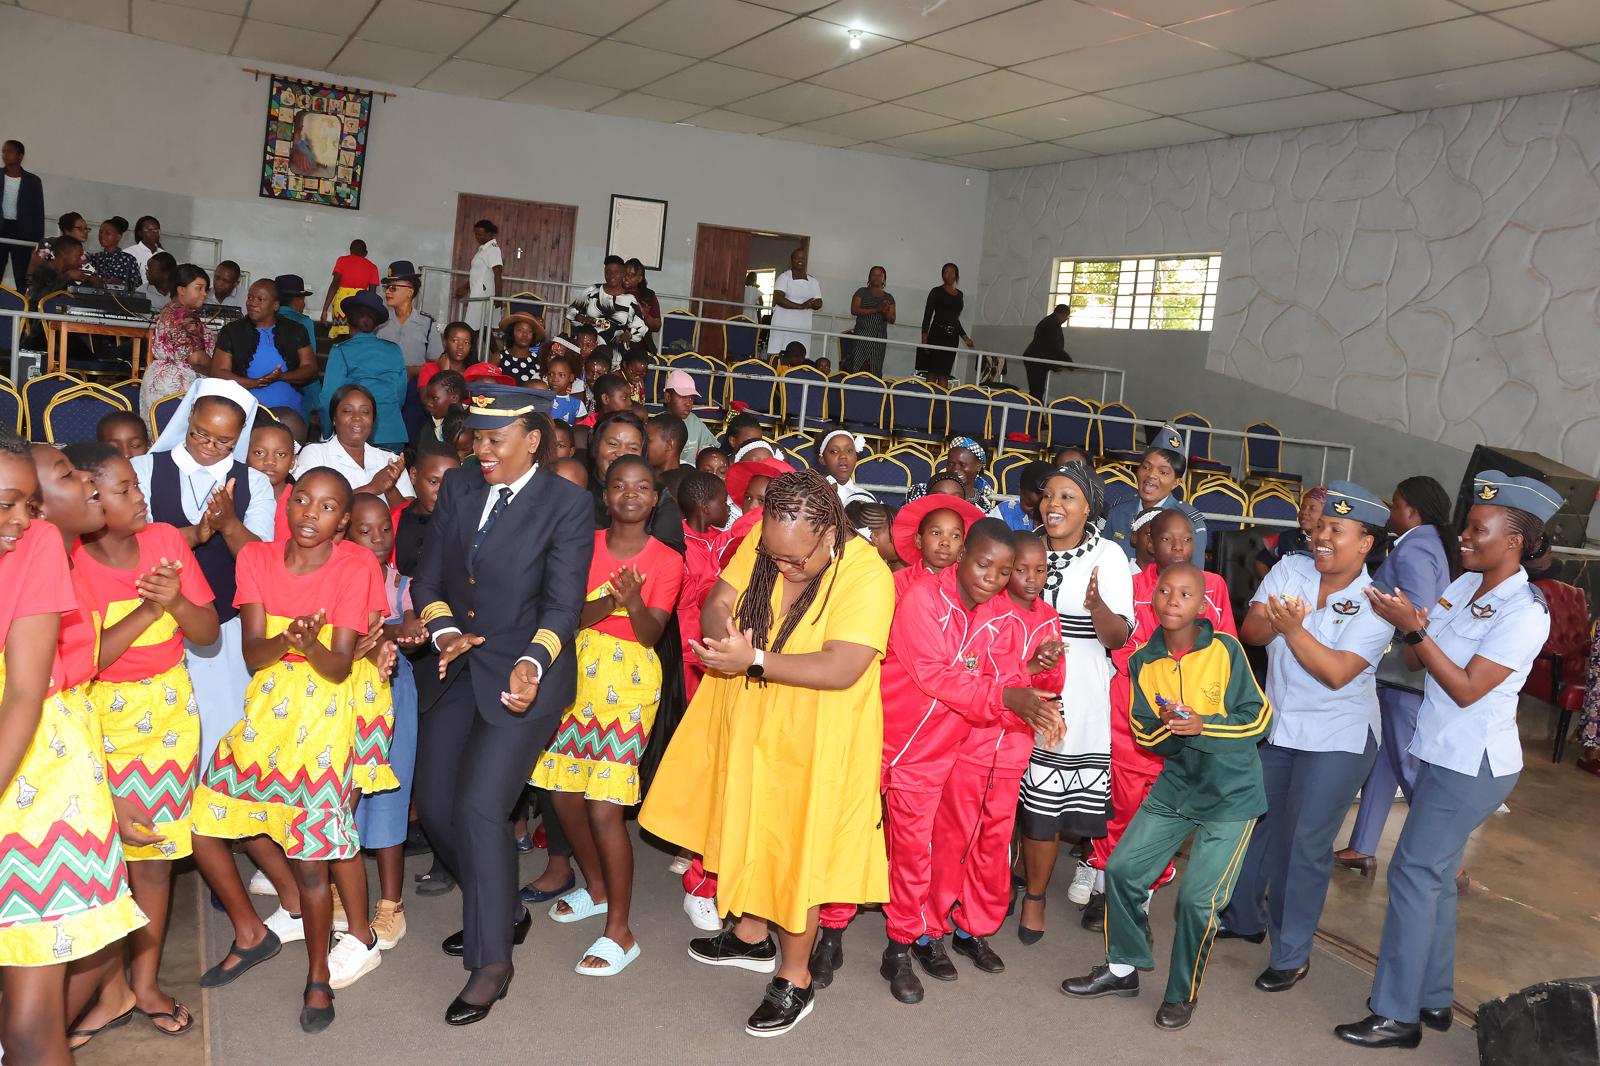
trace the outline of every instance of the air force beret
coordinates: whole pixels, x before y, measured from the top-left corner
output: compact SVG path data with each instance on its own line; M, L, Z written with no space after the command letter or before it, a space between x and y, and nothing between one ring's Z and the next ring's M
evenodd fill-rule
M1551 487L1533 478L1509 475L1499 470L1483 470L1474 476L1473 503L1513 508L1530 513L1543 522L1549 522L1564 504L1563 498Z
M1338 518L1347 518L1380 528L1388 523L1389 509L1380 498L1363 487L1352 482L1335 480L1328 483L1322 513Z

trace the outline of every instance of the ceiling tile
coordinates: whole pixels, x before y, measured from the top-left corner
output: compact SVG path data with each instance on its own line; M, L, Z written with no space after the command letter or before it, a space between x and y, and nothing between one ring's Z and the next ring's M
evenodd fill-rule
M681 121L702 110L699 105L660 98L641 93L627 93L593 109L593 113L612 115L669 123Z
M1085 0L1090 4L1159 26L1166 26L1223 12L1247 8L1264 0Z
M1571 88L1587 87L1600 83L1600 66L1571 53L1557 52L1368 85L1352 89L1352 94L1404 111L1408 111Z
M498 18L457 52L459 57L512 69L533 72L547 70L594 43L596 39L588 35L510 18Z
M854 151L862 151L877 154L917 160L927 160L931 158L925 154L895 147L886 144L869 142L851 146L849 150Z
M801 18L747 42L723 57L722 61L736 66L794 79L809 77L838 66L894 46L896 41L866 32L860 36L860 50L849 49L850 38L844 29L837 25L811 18Z
M499 14L505 10L507 0L432 0L432 2L438 3L448 6L495 14Z
M891 100L985 73L991 69L983 64L913 45L903 45L821 74L813 79L816 83L880 100Z
M816 17L844 26L859 28L905 41L914 40L1022 5L1027 0L947 0L943 3L933 3L928 0L841 0L815 13Z
M1578 46L1600 42L1600 3L1595 0L1546 0L1542 2L1502 12L1497 17L1501 20L1551 43L1563 46Z
M790 123L802 123L871 105L871 100L819 86L801 83L786 86L730 105L729 110Z
M1067 98L1074 93L1060 87L1005 70L998 70L972 79L914 95L900 100L903 105L957 119L973 120Z
M359 38L421 51L454 52L490 23L492 16L481 13L465 11L419 0L379 0L378 5L356 33Z
M460 59L450 59L418 83L418 88L432 91L497 99L530 80L527 72Z
M690 65L693 61L686 58L611 40L602 40L580 55L555 68L554 73L561 77L623 89L636 89Z
M974 124L964 124L890 139L886 143L893 147L939 156L948 156L1016 146L1026 143L1025 138Z
M1321 0L1270 0L1264 3L1186 24L1175 29L1178 34L1251 58L1283 54L1463 16L1467 13L1449 0L1341 0L1337 4Z
M1339 92L1330 91L1191 113L1182 117L1236 136L1346 121L1389 113L1386 107Z
M1175 76L1237 63L1237 57L1208 46L1162 31L1156 31L1054 56L1017 67L1017 72L1085 92L1092 92L1147 80L1152 72Z
M248 0L171 0L172 5L192 9L209 11L223 14L244 15L248 4ZM370 1L366 6L370 8Z
M233 42L242 20L239 16L192 9L152 0L133 0L131 15L132 32L138 35L225 55Z
M1175 118L1163 117L1147 121L1060 139L1057 144L1078 150L1100 154L1114 154L1206 140L1216 139L1222 135L1211 130Z
M1271 59L1273 66L1332 87L1349 86L1512 58L1547 51L1549 46L1535 38L1482 16L1474 16L1451 22L1419 27Z
M1214 108L1296 95L1317 90L1320 86L1256 64L1245 63L1106 91L1103 95L1119 102L1167 114Z
M617 96L617 90L547 75L541 77L503 97L507 101L575 110L586 110Z
M755 134L765 133L780 128L783 123L723 110L708 110L692 117L692 124L700 127L736 133Z
M569 0L519 0L503 14L543 24L596 35L608 34L656 6L661 0L587 0L583 3L573 3Z
M1090 153L1058 145L1045 143L1036 143L955 157L952 162L988 169L1004 169L1045 165L1087 158Z
M346 44L329 68L331 72L372 79L398 85L413 85L442 62L446 56L353 39Z
M70 4L64 4L57 0L19 0L22 7L77 22L130 33L130 6L127 0L77 0Z
M857 141L878 140L950 125L949 119L893 104L880 104L876 106L807 123L809 128L852 137Z
M759 0L759 5L795 15L805 15L826 5L827 0Z
M707 58L789 21L789 15L737 0L667 0L661 6L628 23L613 34L614 39L684 55Z
M928 46L999 66L1011 66L1057 53L1064 43L1088 47L1148 30L1144 24L1074 0L1038 0L1034 3L926 39L923 43Z
M252 10L253 16L261 21L329 33L347 35L355 32L373 8L373 0L272 0L272 2L255 4Z
M246 18L232 50L232 55L316 69L325 69L346 41L345 37L297 28L280 26Z
M858 142L858 138L837 135L800 126L789 126L765 135L770 138L789 141L794 141L823 146L841 148Z
M1149 119L1157 116L1151 112L1094 96L1079 96L1068 100L1019 111L983 120L983 124L1032 140L1056 140L1072 135Z
M1455 0L1460 4L1478 11L1491 11L1525 4L1529 0Z
M650 84L647 88L651 95L699 104L706 107L714 107L770 90L784 83L784 79L708 61L696 64Z

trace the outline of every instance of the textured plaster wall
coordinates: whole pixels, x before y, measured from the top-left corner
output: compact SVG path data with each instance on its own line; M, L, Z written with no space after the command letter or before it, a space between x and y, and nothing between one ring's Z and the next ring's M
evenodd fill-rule
M990 181L978 322L1029 325L1045 312L1052 257L1222 251L1217 317L1206 357L1206 368L1461 450L1486 443L1541 452L1584 470L1600 472L1600 181L1600 90L1525 97L998 173Z

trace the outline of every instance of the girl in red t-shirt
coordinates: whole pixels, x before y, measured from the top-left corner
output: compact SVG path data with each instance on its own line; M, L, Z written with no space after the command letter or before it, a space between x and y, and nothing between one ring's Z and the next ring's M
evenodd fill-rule
M152 921L129 937L129 975L117 964L101 989L99 999L113 1014L131 1000L162 1031L176 1036L194 1024L191 1012L159 988L158 975L168 912L173 860L191 855L191 806L200 766L198 707L184 657L184 640L205 646L216 641L219 629L213 593L181 534L173 526L148 521L146 502L129 461L108 443L68 445L66 452L76 468L89 474L105 516L105 528L85 536L71 556L77 593L101 618L98 677L89 686L89 697L100 719L108 780L112 793L135 811L138 822L163 838L155 845L126 847L133 897Z
M640 455L623 455L612 461L605 475L604 498L612 525L597 533L576 648L578 675L575 701L563 717L547 750L538 759L529 783L551 791L560 820L587 885L558 899L549 911L553 920L567 924L598 914L606 914L605 933L588 948L575 969L581 975L608 976L621 972L640 952L629 925L633 855L624 815L641 798L638 770L661 698L662 669L655 648L677 601L685 570L682 557L647 532L658 498L653 470Z
M270 482L276 502L273 541L280 544L288 540L286 506L293 483L292 474L296 456L294 439L287 427L265 414L264 408L259 411L251 434L247 459L249 467L264 474Z
M331 952L326 949L332 929L330 865L344 899L366 900L365 869L358 863L338 863L360 851L351 808L355 797L357 711L348 682L356 659L370 658L384 669L393 646L372 637L371 606L381 595L381 574L372 553L334 540L348 525L352 494L348 482L334 470L318 466L298 478L288 505L289 541L247 544L238 554L236 606L240 607L245 661L254 673L245 697L244 716L219 742L215 758L196 794L195 857L233 923L236 941L225 959L201 977L201 987L222 986L276 953L282 941L257 919L225 841L264 833L280 845L294 866L310 967L299 1024L306 1032L320 1032L333 1021L333 988L349 985L381 961L364 906L347 912L348 928Z

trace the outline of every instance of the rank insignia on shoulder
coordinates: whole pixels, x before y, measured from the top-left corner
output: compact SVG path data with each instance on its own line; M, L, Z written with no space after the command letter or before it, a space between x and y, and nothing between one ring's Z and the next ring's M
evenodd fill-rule
M1360 612L1360 605L1353 600L1349 599L1332 604L1333 609L1337 614L1345 616L1352 616Z
M1471 604L1470 611L1473 617L1477 619L1488 619L1492 617L1497 613L1495 607L1491 604Z
M1438 605L1447 610L1453 609L1453 605L1447 600L1442 597L1438 600Z

